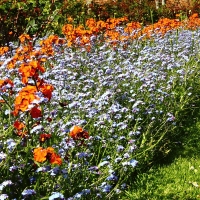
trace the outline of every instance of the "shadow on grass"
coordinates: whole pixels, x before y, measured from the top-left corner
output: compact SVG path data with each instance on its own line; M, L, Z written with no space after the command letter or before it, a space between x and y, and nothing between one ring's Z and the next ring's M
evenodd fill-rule
M152 166L145 170L139 171L130 187L127 191L125 197L121 198L124 200L170 200L168 199L176 200L195 200L200 198L200 141L200 121L198 121L186 128L185 127L184 137L181 137L179 141L173 144L173 148L169 154L165 157L158 159L154 162Z
M170 151L166 157L161 157L160 159L158 158L154 164L163 165L171 164L175 159L181 156L183 158L192 158L190 157L200 158L200 116L196 116L198 117L191 119L181 127L178 134L177 135L176 142L175 140L172 142Z
M144 169L138 171L135 175L135 179L130 186L126 193L125 197L121 198L124 200L126 199L143 200L167 200L171 199L184 200L191 200L200 199L200 132L200 114L199 109L195 109L195 113L193 112L182 120L182 124L177 128L177 135L173 138L169 138L168 149L170 149L169 153L164 156L161 154L156 156L153 161L151 165L150 165Z

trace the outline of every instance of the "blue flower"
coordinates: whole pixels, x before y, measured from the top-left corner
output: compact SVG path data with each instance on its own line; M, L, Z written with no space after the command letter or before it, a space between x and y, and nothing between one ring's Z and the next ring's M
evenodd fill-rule
M106 178L106 180L111 181L117 181L118 179L118 177L112 174Z
M100 163L99 166L100 167L105 166L110 164L110 162L108 161L104 161Z
M7 156L5 153L1 152L0 153L0 162L6 158Z
M26 189L28 190L24 190L22 193L23 196L28 196L36 194L35 190L31 189Z
M64 198L63 194L62 194L58 192L52 192L52 194L49 198L49 200L59 199L57 198L61 199L65 199Z

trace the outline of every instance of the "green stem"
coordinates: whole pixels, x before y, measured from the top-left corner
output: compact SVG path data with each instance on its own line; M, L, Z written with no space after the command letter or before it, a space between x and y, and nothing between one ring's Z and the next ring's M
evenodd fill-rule
M3 96L4 95L0 95L5 102L12 111L12 107L11 106L6 100Z

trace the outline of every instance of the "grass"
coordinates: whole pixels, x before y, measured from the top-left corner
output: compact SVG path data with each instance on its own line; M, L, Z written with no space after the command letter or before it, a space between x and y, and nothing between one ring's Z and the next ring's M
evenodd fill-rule
M170 165L160 166L155 166L147 173L143 173L138 176L133 189L126 193L127 196L124 199L150 200L169 199L192 200L198 199L200 194L200 190L199 186L200 180L199 176L200 166L200 158L184 158L180 156L173 161Z
M154 165L147 171L138 175L134 184L126 193L126 196L121 199L148 200L155 200L166 199L195 200L200 198L200 142L199 144L200 136L200 122L198 121L191 126L186 128L187 133L187 137L180 138L180 141L168 156L161 160L155 165Z

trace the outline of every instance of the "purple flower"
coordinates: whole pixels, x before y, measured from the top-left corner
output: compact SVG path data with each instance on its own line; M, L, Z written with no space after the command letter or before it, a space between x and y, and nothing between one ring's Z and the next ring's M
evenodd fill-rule
M60 172L60 168L58 167L54 167L56 168L51 169L49 172L51 176L55 176L56 175Z

